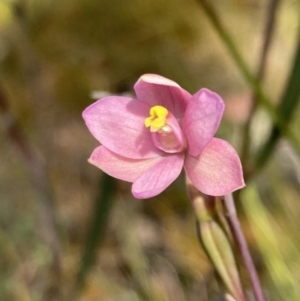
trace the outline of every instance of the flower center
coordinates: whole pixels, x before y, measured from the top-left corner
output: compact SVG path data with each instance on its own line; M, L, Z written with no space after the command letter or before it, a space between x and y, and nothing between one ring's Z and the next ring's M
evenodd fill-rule
M146 127L150 127L150 131L152 132L156 132L163 128L166 124L166 118L168 114L169 113L167 109L161 106L153 106L150 110L150 115L149 117L145 119L145 125Z
M151 136L154 143L158 148L163 150L168 153L176 153L182 151L184 147L184 140L183 133L175 117L165 108L161 106L155 106L150 109L150 116L144 120L145 126L149 128L150 126Z

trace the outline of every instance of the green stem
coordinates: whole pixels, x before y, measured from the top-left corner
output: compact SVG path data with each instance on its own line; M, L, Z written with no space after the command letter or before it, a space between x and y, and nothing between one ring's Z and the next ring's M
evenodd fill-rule
M116 185L116 180L113 178L105 174L104 174L99 186L99 192L95 200L94 215L90 229L88 235L86 244L78 274L77 275L77 285L76 290L80 289L84 286L86 277L95 260L97 247L102 240L104 236L105 231L108 217L112 204L112 199L115 193Z
M216 12L213 7L208 1L204 0L198 0L207 16L232 57L244 78L249 84L258 96L258 100L261 105L263 105L270 115L276 125L280 131L290 142L293 146L297 153L300 155L300 144L297 137L286 125L285 121L282 117L280 113L275 108L271 101L266 95L263 90L259 82L255 76L251 73L246 63L235 45L232 38L223 25L220 20Z
M264 77L267 58L271 43L274 31L274 26L276 17L276 13L280 2L280 0L270 0L266 14L266 20L264 32L264 38L261 50L258 66L257 72L256 77L257 75L257 80L261 83ZM251 143L250 130L251 123L254 115L258 106L258 97L257 92L253 91L251 99L251 106L249 116L243 128L242 140L241 161L245 169L247 163L249 165L248 159L249 159ZM247 171L244 172L247 174Z
M291 119L294 112L299 102L300 98L300 32L299 30L298 38L298 42L293 66L292 67L288 81L277 110L280 113L285 124L288 124ZM274 150L277 143L282 135L282 133L278 125L274 125L271 132L269 138L263 146L257 157L256 162L256 166L259 170L264 166Z

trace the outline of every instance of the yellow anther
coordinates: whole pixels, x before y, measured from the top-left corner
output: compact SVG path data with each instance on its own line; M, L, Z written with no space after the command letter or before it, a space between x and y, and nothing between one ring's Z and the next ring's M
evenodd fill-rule
M150 110L150 117L146 118L144 123L146 127L150 127L150 131L152 132L156 132L162 128L166 125L166 118L168 114L168 110L165 108L161 106L153 106Z

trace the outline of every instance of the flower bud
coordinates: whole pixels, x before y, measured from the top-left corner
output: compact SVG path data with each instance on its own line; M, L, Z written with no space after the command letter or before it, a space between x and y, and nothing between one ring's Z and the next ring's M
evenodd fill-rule
M238 300L245 300L236 264L231 247L227 237L220 226L212 219L211 220L199 223L199 231L201 239L206 251L218 273L230 293Z

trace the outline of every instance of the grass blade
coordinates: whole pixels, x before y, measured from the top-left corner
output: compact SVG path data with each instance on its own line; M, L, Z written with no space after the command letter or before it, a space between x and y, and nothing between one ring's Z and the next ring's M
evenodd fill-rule
M81 265L78 272L77 277L77 289L83 288L85 281L86 277L89 271L93 265L95 261L96 253L97 248L103 239L107 223L108 218L113 201L113 197L115 193L116 187L116 180L104 173L102 179L99 184L99 191L95 201L94 212L94 216L87 236L87 240L83 254Z
M268 112L277 128L280 130L281 134L285 136L293 146L295 150L300 157L300 145L299 141L297 137L287 126L285 120L281 115L281 113L274 106L269 98L264 92L259 81L257 79L251 72L245 61L240 53L237 48L232 38L228 32L223 25L217 13L212 5L208 1L204 0L198 0L204 11L214 28L217 33L223 42L240 71L246 81L257 95L259 104L263 106Z
M294 111L299 102L300 98L300 82L299 84L300 76L300 33L299 31L298 44L296 50L294 61L286 87L283 94L277 111L281 114L282 119L287 125L292 117ZM262 168L266 163L275 148L277 143L282 135L282 133L277 125L274 125L269 138L263 146L257 157L256 162L257 168Z

